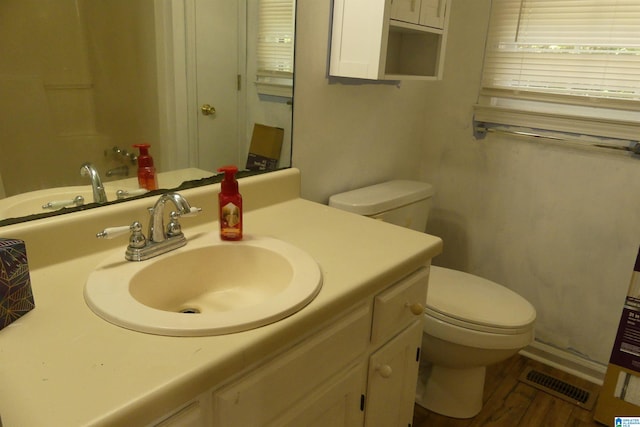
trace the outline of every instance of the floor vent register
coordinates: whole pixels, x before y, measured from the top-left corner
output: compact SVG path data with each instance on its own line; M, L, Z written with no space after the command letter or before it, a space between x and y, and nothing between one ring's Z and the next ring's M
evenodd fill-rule
M590 391L545 373L543 373L532 368L526 368L519 377L520 381L554 396L579 406L587 410L591 410L595 403L597 396L597 392Z

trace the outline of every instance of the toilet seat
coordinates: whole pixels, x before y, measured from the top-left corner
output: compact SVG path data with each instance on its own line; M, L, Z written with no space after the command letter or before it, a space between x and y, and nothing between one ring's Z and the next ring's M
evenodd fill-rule
M521 296L505 287L483 278L466 273L440 267L431 267L425 314L449 324L481 332L511 335L523 334L531 330L536 317L535 308Z

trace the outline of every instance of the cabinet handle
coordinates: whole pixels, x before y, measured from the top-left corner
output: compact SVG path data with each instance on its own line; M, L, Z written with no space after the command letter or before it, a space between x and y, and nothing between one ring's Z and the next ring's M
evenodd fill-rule
M409 304L411 303L406 303L405 306L408 307L412 314L416 315L417 316L424 314L424 312L425 308L423 304L417 303Z
M392 368L388 365L384 364L386 365L380 365L376 367L377 372L384 378L389 378L392 374L393 373Z

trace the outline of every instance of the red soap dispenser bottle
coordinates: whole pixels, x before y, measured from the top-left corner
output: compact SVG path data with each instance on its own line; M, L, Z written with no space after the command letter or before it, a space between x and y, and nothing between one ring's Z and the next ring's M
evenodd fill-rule
M140 188L144 188L150 191L158 189L156 170L154 166L153 159L149 154L149 150L150 144L146 143L141 144L135 144L132 146L139 149L138 162L138 182Z
M242 197L238 189L238 183L235 176L238 170L237 166L225 166L218 169L218 172L224 172L224 178L221 183L221 190L218 196L219 206L220 238L223 240L229 240L234 241L242 239Z

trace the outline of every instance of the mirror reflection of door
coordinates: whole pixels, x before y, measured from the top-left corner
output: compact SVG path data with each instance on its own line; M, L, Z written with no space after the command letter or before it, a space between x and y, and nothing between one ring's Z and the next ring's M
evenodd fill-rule
M193 114L197 122L197 133L194 137L191 156L193 156L191 164L201 169L215 172L220 165L231 164L244 164L239 152L239 136L244 125L241 112L244 108L241 99L243 89L239 82L242 76L243 63L240 31L244 31L244 18L239 19L244 10L242 1L216 0L195 0L193 6L194 28L190 33L194 37L193 56L195 83L189 108L194 110ZM213 108L207 110L207 105Z

